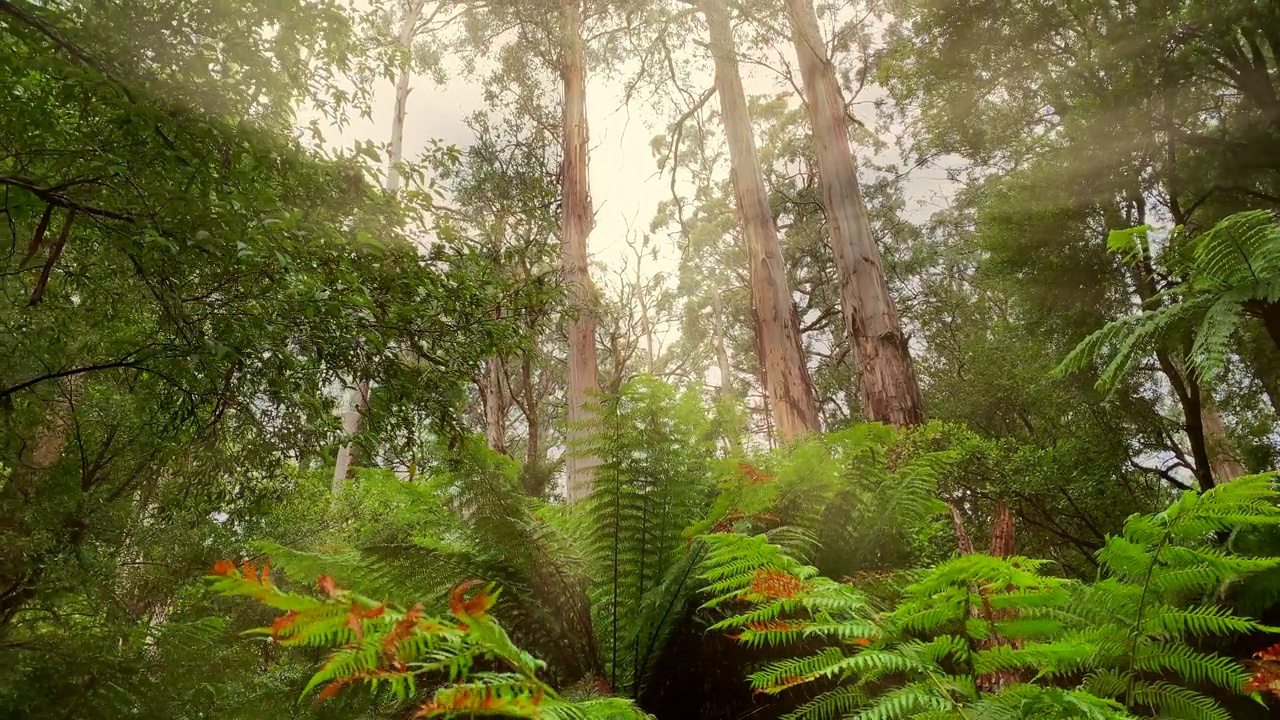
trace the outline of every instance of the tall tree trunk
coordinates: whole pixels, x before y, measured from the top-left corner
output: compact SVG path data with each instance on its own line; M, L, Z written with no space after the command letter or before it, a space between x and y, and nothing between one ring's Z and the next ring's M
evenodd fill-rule
M924 416L924 403L901 324L883 272L879 250L871 234L868 217L860 191L846 121L846 105L820 31L812 0L788 0L791 31L807 96L830 242L839 275L843 315L858 369L858 379L864 415L870 420L885 422L898 427L922 423Z
M367 407L371 386L369 380L363 380L347 392L342 420L344 436L348 439L338 451L331 488L334 497L340 493L357 462L357 449L349 439L361 431L363 417ZM399 166L403 156L404 127L407 111L407 99L410 92L410 65L407 59L402 62L397 80L391 137L388 156L388 166L385 187L389 193L397 192L401 182ZM398 41L407 56L411 52L417 24L426 0L410 0L401 25Z
M342 430L346 440L338 452L331 487L332 494L336 497L341 493L357 462L357 447L351 439L360 432L364 413L367 408L371 385L368 380L362 380L356 388L348 392L344 400L344 409L342 415Z
M566 497L571 503L590 494L598 460L587 449L594 434L594 409L599 390L595 337L597 325L594 292L589 274L587 240L593 224L593 216L588 184L588 128L585 103L586 89L585 49L582 33L582 15L579 0L562 0L563 63L561 69L564 91L562 130L563 134L561 246L562 278L569 291L574 315L568 326L568 435L570 450L567 465Z
M1222 416L1210 394L1202 389L1201 398L1201 409L1203 430L1214 479L1218 484L1225 483L1247 474L1247 469L1241 461L1235 445L1228 433Z
M506 439L506 418L508 409L507 392L504 381L503 360L497 356L485 361L485 376L482 387L485 416L485 427L486 441L490 448L499 453L508 454Z
M510 389L507 380L504 360L499 354L484 361L485 375L479 382L485 416L485 435L488 446L495 451L504 454L509 454L507 447L507 416L510 405ZM505 213L498 213L490 229L490 242L494 265L500 265L508 227L508 219ZM494 307L494 320L500 320L503 312L502 303Z
M722 398L729 399L734 396L732 369L728 352L724 329L724 313L722 301L719 293L714 294L712 311L713 315L713 342L715 346L719 376L719 393Z
M731 177L738 214L747 242L751 267L752 299L757 312L763 372L767 393L780 437L784 441L819 429L819 418L801 345L794 303L790 292L779 240L770 209L738 66L727 6L724 0L700 0L709 28L710 42L715 64L715 82L730 152Z

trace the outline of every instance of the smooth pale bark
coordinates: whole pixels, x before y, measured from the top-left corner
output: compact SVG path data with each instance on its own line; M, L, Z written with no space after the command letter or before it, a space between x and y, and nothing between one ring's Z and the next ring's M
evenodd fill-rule
M342 419L343 434L349 440L343 444L337 455L331 489L334 496L340 493L357 462L357 448L349 439L360 432L364 413L367 408L371 388L369 380L364 380L346 394ZM392 128L388 157L388 169L384 188L390 193L398 192L401 180L399 166L403 156L404 127L407 111L407 99L410 92L410 67L407 58L402 64L397 80ZM402 21L398 41L406 54L411 52L417 24L426 0L412 0Z
M594 222L588 184L588 128L585 103L586 89L585 51L582 33L583 20L578 0L564 0L562 4L563 60L561 70L564 92L562 129L563 133L561 247L561 265L562 279L569 292L573 316L568 325L568 437L570 449L567 461L566 499L572 502L590 495L598 460L588 450L594 431L595 413L593 409L599 394L594 291L588 269L587 239Z
M357 459L357 448L351 439L360 432L364 413L368 405L368 396L371 388L370 381L364 380L359 383L357 387L349 391L344 399L344 409L342 415L342 428L344 436L347 440L340 448L337 455L331 489L332 493L335 497L340 494L354 467Z
M722 398L728 399L734 397L734 391L732 381L732 369L728 352L724 329L724 313L722 301L718 292L713 299L713 341L715 348L720 379L719 384L719 393Z
M863 413L867 419L901 427L923 423L924 403L895 304L889 292L878 248L871 234L867 213L859 188L846 119L846 105L820 31L812 0L787 0L794 43L806 93L830 242L840 280L841 299L845 327L856 361Z
M506 439L506 419L509 405L507 400L508 394L504 380L505 374L501 358L495 357L485 361L485 376L482 386L485 416L486 440L490 448L499 453L508 454Z
M1214 479L1217 484L1225 483L1247 474L1247 469L1241 461L1235 445L1228 433L1222 416L1216 405L1208 393L1202 391L1201 410L1203 431Z
M713 298L713 342L716 355L719 374L719 395L723 402L732 403L736 401L736 394L733 383L732 367L730 361L724 329L725 323L721 297L718 291ZM731 454L738 455L741 450L741 442L736 428L730 428L726 434Z
M711 48L715 63L715 83L729 147L732 183L737 209L749 250L753 304L758 317L761 362L768 397L779 436L786 441L803 434L819 430L819 420L801 344L796 311L789 287L777 232L770 209L741 80L727 7L724 0L701 0L700 6L708 24Z
M485 375L479 382L485 416L485 434L488 447L501 454L508 454L507 441L507 417L510 406L510 389L506 380L505 364L501 356L496 355L485 361ZM490 232L490 243L495 263L500 263L508 227L508 220L505 214L500 213L496 219ZM503 308L499 304L495 309L495 319L500 318Z

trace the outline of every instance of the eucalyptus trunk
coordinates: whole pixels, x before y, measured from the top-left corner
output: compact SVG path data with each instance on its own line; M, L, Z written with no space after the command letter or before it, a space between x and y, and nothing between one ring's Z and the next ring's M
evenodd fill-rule
M924 419L924 403L895 304L889 292L878 248L871 234L867 212L860 191L846 120L846 105L820 31L812 0L787 0L792 36L799 62L813 134L830 243L839 277L844 324L855 357L863 412L867 419L900 427L919 424Z
M737 210L749 250L752 302L758 317L760 359L766 392L779 436L784 441L819 429L819 419L808 372L801 346L797 315L789 287L778 235L770 209L738 66L727 6L724 0L701 0L701 8L708 23L711 48L715 64L715 83L729 147L732 183Z
M1206 391L1202 391L1201 411L1203 431L1214 480L1218 484L1225 483L1247 474L1247 469L1241 460L1235 444L1228 433L1223 417L1216 404Z
M400 184L399 165L403 157L403 138L411 76L409 56L416 31L416 27L426 0L411 0L401 24L398 41L405 55L397 79L391 138L388 156L388 169L384 188L390 193L398 192ZM345 441L337 455L331 489L334 496L339 495L357 463L357 448L351 439L361 431L364 414L367 408L371 385L368 380L361 380L356 387L348 391L342 418L342 425Z
M485 376L481 386L485 416L485 431L487 443L491 449L502 454L508 454L506 424L507 414L509 407L503 360L499 357L492 357L485 362Z
M561 72L564 87L563 110L563 153L561 177L562 205L561 230L561 265L562 279L570 294L572 317L568 325L568 438L570 450L567 462L566 498L571 502L590 495L598 461L589 450L594 433L595 405L599 391L595 337L597 324L593 289L588 268L587 239L593 224L592 206L588 186L588 129L585 100L586 92L585 50L582 29L583 21L579 0L562 0L563 57Z

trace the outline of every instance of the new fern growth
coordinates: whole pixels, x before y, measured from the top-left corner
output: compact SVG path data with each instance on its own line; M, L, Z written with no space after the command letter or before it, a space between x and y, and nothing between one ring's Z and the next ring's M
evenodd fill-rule
M858 589L826 579L763 537L723 534L706 539L713 548L704 577L712 599L705 605L731 613L713 627L734 630L741 643L786 645L802 638L826 640L818 652L769 664L750 678L757 691L776 694L798 685L821 681L836 682L787 717L795 720L848 717L875 720L902 718L1185 718L1189 720L1230 720L1213 693L1249 693L1250 674L1235 660L1202 650L1206 640L1237 634L1273 630L1214 604L1218 588L1240 577L1276 569L1280 560L1239 556L1217 545L1218 535L1239 528L1280 523L1279 497L1269 476L1251 476L1203 493L1188 492L1162 514L1131 517L1122 535L1110 538L1098 557L1106 576L1088 584L1044 575L1045 562L1019 557L961 556L935 566L904 588L898 605L877 612Z
M403 609L339 587L329 575L318 578L319 597L286 591L273 583L269 564L261 569L219 561L209 579L214 590L223 594L248 596L272 608L285 611L270 627L251 631L286 646L324 648L339 647L323 663L302 692L321 701L354 684L367 684L373 691L384 687L397 699L407 701L426 689L429 698L420 706L416 717L473 717L478 715L576 720L620 720L649 717L623 698L601 698L575 701L567 699L537 676L546 665L515 645L489 612L498 595L491 587L475 589L479 582L462 583L451 592L448 616L427 616L422 604Z

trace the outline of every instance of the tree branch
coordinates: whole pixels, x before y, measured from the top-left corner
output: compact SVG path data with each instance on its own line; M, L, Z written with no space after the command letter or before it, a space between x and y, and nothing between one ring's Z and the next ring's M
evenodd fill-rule
M11 187L17 187L29 191L48 204L58 206L73 211L95 216L132 223L136 222L135 218L129 215L87 205L66 197L59 192L57 187L44 187L30 179L14 176L0 176L0 184Z

